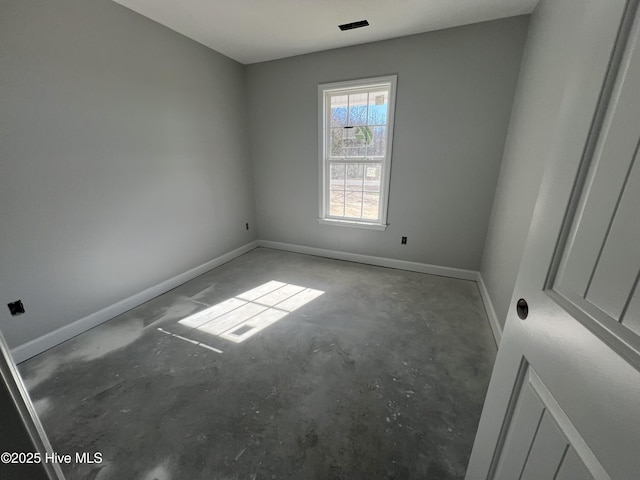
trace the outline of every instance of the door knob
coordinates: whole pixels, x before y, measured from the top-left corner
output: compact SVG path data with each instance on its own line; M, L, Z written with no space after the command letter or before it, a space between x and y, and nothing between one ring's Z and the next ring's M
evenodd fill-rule
M528 305L526 300L522 298L520 298L517 302L516 306L516 310L519 317L519 318L523 320L527 318L529 309L528 310Z

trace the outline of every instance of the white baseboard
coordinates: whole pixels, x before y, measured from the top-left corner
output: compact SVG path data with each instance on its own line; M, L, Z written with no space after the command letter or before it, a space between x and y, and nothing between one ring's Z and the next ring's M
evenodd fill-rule
M351 253L270 241L258 240L258 246L329 258L411 271L473 281L477 283L497 347L500 343L502 331L487 289L479 272L475 271L393 259Z
M481 275L478 271L477 278L477 283L487 314L496 344L499 348L502 334L502 329L499 322L494 308L488 291Z
M386 267L416 272L467 280L477 281L478 276L478 272L474 271L408 261L385 258L324 249L263 240L258 240L258 246L287 251L353 262Z
M347 261L467 280L477 282L495 340L498 346L501 338L501 329L488 292L480 274L476 271L366 255L331 250L263 240L256 240L214 259L107 307L15 348L11 352L15 362L19 363L47 350L168 291L248 252L259 246L269 248Z
M166 292L208 271L232 260L252 250L258 246L258 242L254 241L176 276L120 301L112 305L62 327L17 347L11 351L14 361L18 363L41 353L94 327Z

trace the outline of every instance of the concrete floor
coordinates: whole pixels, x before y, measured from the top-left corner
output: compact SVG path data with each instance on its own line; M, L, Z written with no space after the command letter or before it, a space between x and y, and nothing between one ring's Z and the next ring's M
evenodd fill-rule
M101 452L103 463L62 465L68 479L158 479L463 479L496 352L476 283L259 248L20 365L20 369L56 453ZM255 317L268 320L287 315L239 344L211 333L222 329L219 318L198 329L179 323L182 318L190 325L203 323L209 318L190 316L273 280L324 292L299 309L276 307ZM232 340L253 333L247 325L226 336Z

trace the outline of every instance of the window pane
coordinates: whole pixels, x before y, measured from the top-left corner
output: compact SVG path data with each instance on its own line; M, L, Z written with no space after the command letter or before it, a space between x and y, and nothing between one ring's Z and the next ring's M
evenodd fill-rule
M336 191L332 190L330 193L330 216L344 216L345 199L345 195L343 190Z
M361 191L352 192L347 190L345 200L345 217L361 219L363 194Z
M366 125L367 121L368 101L368 94L366 93L349 94L349 110L348 125L351 126Z
M364 178L364 164L359 163L346 164L346 189L353 191L362 191L362 187Z
M358 126L354 128L354 136L357 141L359 146L364 148L364 152L365 156L369 147L372 143L374 133L371 127L367 126Z
M347 109L348 95L337 95L335 96L331 96L331 118L330 123L331 127L342 127L347 125Z
M376 220L379 216L379 205L380 197L379 193L373 193L365 192L363 198L363 214L362 218L365 219Z
M333 157L341 157L346 155L345 148L344 149L345 143L343 137L345 129L342 127L337 128L332 128L330 132L330 155Z
M346 166L344 163L331 163L330 170L330 190L341 190L345 188Z
M377 92L369 92L368 125L387 125L388 96L388 91L379 91Z
M367 147L367 156L372 157L381 157L385 156L386 152L386 134L387 126L378 126L376 127L368 127L372 132L372 137L370 142Z
M370 192L381 192L381 172L382 166L379 164L365 164L365 173L364 190Z

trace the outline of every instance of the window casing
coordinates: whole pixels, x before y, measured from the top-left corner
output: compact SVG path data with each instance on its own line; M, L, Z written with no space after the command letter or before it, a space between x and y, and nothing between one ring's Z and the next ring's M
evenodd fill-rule
M320 223L378 229L386 229L388 202L397 75L318 85L319 96L320 190L319 219Z

